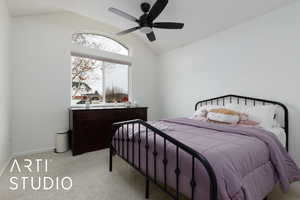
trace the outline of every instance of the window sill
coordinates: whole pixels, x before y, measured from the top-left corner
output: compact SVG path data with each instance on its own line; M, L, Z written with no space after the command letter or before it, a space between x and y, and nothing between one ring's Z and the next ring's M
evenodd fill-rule
M123 103L121 104L122 103L117 104L111 103L113 104L92 104L88 106L84 105L86 104L76 105L71 105L71 108L100 108L113 107L115 108L122 107L120 108L124 107L128 107L128 105L124 103L123 105Z
M136 105L132 105L128 106L127 104L123 104L111 105L105 104L107 105L91 105L88 107L87 107L84 105L80 106L82 105L77 106L79 105L74 105L69 108L71 110L100 110L104 109L102 110L109 109L117 109L134 108L138 108L140 107Z

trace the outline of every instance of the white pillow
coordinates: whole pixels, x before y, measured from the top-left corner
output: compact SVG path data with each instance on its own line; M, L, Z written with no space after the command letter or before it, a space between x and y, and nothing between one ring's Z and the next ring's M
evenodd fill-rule
M282 128L282 127L278 120L275 118L273 121L273 127L271 128Z
M206 115L209 110L213 109L224 108L224 106L216 105L205 105L200 107L199 107L197 111L195 112L191 118L193 119L200 120L204 120L204 116L205 118L204 114Z
M226 108L233 110L237 110L236 111L247 114L249 118L249 120L252 120L258 122L260 127L266 128L270 128L274 126L274 118L276 113L277 107L276 105L263 105L253 106L237 104L228 104L227 103Z

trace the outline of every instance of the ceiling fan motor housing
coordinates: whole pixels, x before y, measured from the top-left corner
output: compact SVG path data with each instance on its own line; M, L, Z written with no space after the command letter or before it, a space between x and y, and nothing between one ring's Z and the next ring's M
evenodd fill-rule
M146 14L145 14L141 16L139 20L140 26L143 27L151 27L152 25L152 23L148 21L148 17L147 19L148 15Z

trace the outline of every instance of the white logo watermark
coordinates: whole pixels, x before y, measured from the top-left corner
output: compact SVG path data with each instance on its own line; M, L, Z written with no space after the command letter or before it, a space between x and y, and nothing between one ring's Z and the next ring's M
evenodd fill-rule
M14 159L12 164L10 168L10 173L18 173L29 174L31 173L40 174L42 173L46 175L42 176L21 176L23 177L16 176L12 176L9 180L10 184L9 189L14 191L20 189L25 190L29 188L33 190L43 190L47 191L52 190L69 190L73 187L72 177L54 177L46 176L48 172L49 162L52 160L44 159L37 159L33 160L29 159L24 159L24 164L21 166L18 160Z

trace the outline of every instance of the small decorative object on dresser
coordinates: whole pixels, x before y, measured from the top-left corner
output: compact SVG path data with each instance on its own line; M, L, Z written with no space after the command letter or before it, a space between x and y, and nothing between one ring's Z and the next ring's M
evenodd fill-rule
M70 108L70 128L71 132L70 137L70 142L73 156L88 152L104 149L109 147L112 137L112 124L116 122L130 120L135 119L139 119L147 121L147 107L129 107L131 108L123 107L102 107L88 109L84 108Z

